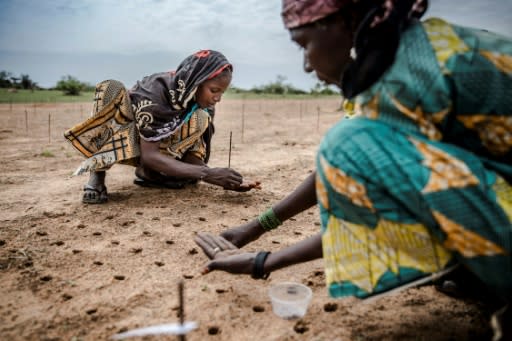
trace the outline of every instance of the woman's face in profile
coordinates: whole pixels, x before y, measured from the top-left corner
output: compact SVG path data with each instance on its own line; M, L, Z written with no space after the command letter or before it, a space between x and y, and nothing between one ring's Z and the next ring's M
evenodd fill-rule
M206 81L199 85L196 94L196 101L201 108L214 107L216 103L221 102L222 96L229 86L231 81L231 73L222 73L222 74L212 79Z
M341 87L340 79L345 66L349 61L350 48L352 47L352 36L351 32L347 31L342 23L332 20L323 24L314 23L290 30L291 39L300 46L303 51L304 65L304 71L308 73L315 71L318 80Z

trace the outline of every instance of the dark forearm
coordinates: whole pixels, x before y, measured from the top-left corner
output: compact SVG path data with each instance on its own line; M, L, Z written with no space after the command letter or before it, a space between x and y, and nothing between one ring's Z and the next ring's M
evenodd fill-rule
M170 176L199 179L207 175L208 167L204 165L196 165L180 161L158 152L142 154L141 158L141 162L144 167L164 174Z
M314 206L317 202L315 184L316 172L314 172L306 178L295 190L273 207L274 212L281 222L282 222Z
M159 142L149 142L141 139L141 156L140 160L143 167L170 176L196 179L200 179L206 176L209 168L201 162L189 162L177 160L160 152L159 147ZM193 156L185 156L189 158Z
M322 257L322 251L321 232L305 240L269 255L266 260L264 266L264 272L267 273L295 264L311 261Z

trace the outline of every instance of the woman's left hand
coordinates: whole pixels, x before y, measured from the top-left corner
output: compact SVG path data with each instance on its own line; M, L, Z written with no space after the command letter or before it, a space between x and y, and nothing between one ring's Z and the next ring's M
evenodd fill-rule
M248 253L241 250L221 236L216 236L209 233L200 232L195 236L195 241L203 250L208 257L212 259L201 272L204 274L214 270L220 270L235 274L251 274L253 269L254 261L257 253Z

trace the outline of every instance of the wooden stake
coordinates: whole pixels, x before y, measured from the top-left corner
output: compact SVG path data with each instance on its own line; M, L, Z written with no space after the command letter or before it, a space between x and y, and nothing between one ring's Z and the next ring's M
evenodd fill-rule
M26 132L28 135L28 112L25 108L25 122Z
M320 113L320 108L321 107L317 106L317 132L319 129Z
M229 147L228 162L228 168L230 168L231 153L232 145L232 131L230 131Z
M242 127L241 138L243 144L244 142L244 134L245 118L245 103L243 103L242 106Z
M51 143L51 113L49 113L48 116L48 143Z
M184 284L182 280L181 279L178 285L179 297L179 318L181 326L183 327L184 321ZM186 338L185 334L180 334L179 336L179 340L181 341L185 341L187 339Z

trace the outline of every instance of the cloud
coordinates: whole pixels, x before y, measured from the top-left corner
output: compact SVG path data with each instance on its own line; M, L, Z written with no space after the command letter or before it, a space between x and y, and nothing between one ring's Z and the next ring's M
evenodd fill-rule
M93 83L102 79L100 72L123 76L123 80L130 84L139 78L142 72L156 72L173 68L190 53L203 48L221 50L235 65L234 83L247 88L275 80L277 75L283 75L294 85L308 90L317 82L313 77L303 72L301 54L289 37L280 18L280 1L245 0L241 1L223 0L82 0L78 1L60 0L0 0L0 64L2 69L16 73L27 73L36 81L45 86L53 86L64 74L72 74L84 81ZM486 27L512 37L509 15L512 11L512 1L494 0L432 0L426 16L441 16L462 25Z

